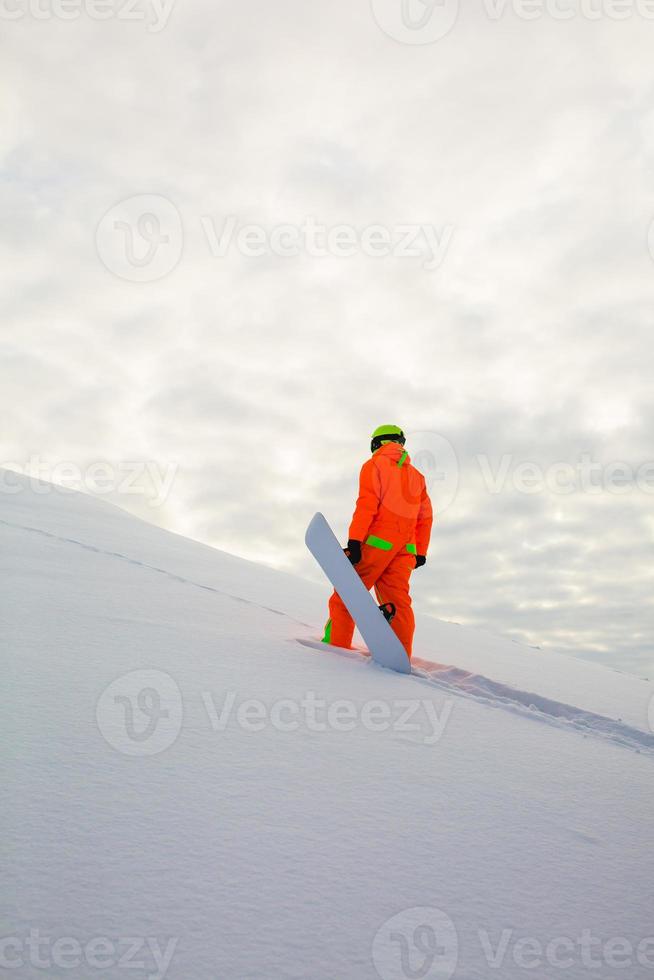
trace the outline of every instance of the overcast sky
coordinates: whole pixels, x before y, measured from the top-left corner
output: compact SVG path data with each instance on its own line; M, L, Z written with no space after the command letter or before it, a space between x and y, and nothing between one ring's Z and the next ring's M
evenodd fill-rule
M418 609L646 674L654 672L654 467L654 322L654 25L644 1L558 0L542 10L517 0L435 4L414 0L143 1L131 8L119 0L0 0L2 288L0 463L110 491L109 499L155 523L252 559L320 578L302 543L306 522L320 508L345 537L372 428L391 421L409 433L408 449L427 472L438 516L428 563L413 579Z

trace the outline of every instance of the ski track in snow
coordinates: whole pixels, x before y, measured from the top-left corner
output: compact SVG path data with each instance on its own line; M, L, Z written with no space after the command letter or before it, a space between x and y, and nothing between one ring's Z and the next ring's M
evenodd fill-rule
M472 673L456 667L445 665L413 657L411 676L451 695L462 697L496 708L502 709L560 729L577 731L585 737L598 737L626 747L639 753L654 754L654 735L614 719L494 681L482 675ZM367 651L332 647L331 651L347 659L354 659L365 663L374 669L378 669ZM312 638L299 638L301 645L317 650L325 650L322 642Z
M516 689L486 677L449 665L413 658L411 676L449 694L467 698L494 708L499 708L555 727L577 731L585 737L599 737L639 752L654 753L654 734L638 729L623 722L532 693ZM285 618L312 631L313 626L296 619L285 612L184 577L121 553L100 548L38 528L0 520L2 525L38 535L138 566L177 582L220 595L236 602L247 604ZM338 655L367 662L371 668L378 669L369 658L369 654L356 650L337 651ZM312 637L298 640L305 646L320 649L323 645Z
M121 560L131 564L165 576L174 581L220 595L236 602L254 606L276 615L290 619L297 624L310 629L314 628L309 624L305 623L290 616L285 612L233 594L217 588L181 576L164 569L130 557L121 553L102 549L71 538L61 536L41 529L0 520L0 524L17 529L38 534L64 543L73 545L88 551Z
M623 722L533 693L522 691L480 675L455 667L433 663L415 658L413 662L413 675L445 691L469 697L478 702L501 708L561 728L575 729L585 737L591 736L604 738L639 752L654 752L654 734L638 729Z

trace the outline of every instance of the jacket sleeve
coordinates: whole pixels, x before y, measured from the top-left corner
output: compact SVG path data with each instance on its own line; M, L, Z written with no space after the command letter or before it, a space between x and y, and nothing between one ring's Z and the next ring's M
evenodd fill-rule
M419 555L426 555L428 551L433 521L433 513L431 501L427 491L424 481L420 501L420 507L416 523L416 550Z
M380 506L380 481L374 461L370 459L362 466L359 483L359 493L353 517L349 530L349 539L364 541L367 535L372 522Z

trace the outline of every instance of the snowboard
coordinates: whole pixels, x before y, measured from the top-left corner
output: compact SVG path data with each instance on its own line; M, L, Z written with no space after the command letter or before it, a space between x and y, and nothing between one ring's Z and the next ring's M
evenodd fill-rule
M411 673L410 662L405 650L383 615L371 594L366 588L348 559L324 516L317 512L309 523L305 536L306 545L330 581L354 620L375 662L384 667L402 673Z

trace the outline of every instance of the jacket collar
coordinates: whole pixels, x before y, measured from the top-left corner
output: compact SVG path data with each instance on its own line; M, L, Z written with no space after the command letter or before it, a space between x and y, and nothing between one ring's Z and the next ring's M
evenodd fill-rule
M410 458L405 448L398 443L394 442L389 442L384 444L373 454L373 458L384 456L389 457L392 461L397 463L404 454L405 457L404 463L410 463Z

